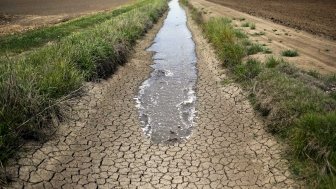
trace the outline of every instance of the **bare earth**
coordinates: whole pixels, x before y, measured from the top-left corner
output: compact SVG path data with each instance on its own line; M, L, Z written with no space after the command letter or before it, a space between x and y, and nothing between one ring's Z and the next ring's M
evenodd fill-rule
M247 0L207 0L228 7L253 15L265 18L284 25L289 26L293 28L300 29L307 31L313 34L318 35L324 36L329 38L336 39L336 27L335 23L336 17L336 0Z
M88 14L99 11L110 10L119 6L133 2L135 0L95 0L94 4L91 0L22 0L0 0L0 35L10 34L11 33L20 32L38 27L54 24L71 19L72 18Z
M265 132L263 122L255 115L251 106L238 85L232 84L223 87L219 81L220 64L210 46L202 36L200 31L193 23L189 23L190 28L194 35L198 58L197 107L198 115L192 136L184 142L172 145L156 144L151 143L146 137L141 130L134 98L137 94L139 85L148 77L152 69L148 66L152 63L151 54L145 50L152 42L161 24L156 25L143 40L138 43L134 55L126 65L122 67L109 79L100 83L92 83L88 85L86 95L72 101L70 115L73 119L62 124L54 138L41 146L27 145L25 149L31 149L24 153L20 153L17 163L13 162L8 169L14 181L10 187L15 188L29 187L44 188L102 188L203 188L292 188L296 185L292 179L288 167L288 163L282 156L283 149L270 134Z
M196 7L204 11L207 19L214 16L223 16L237 19L232 22L238 28L242 29L248 33L253 41L261 44L265 44L273 51L272 55L280 57L283 50L291 49L295 49L299 52L299 57L284 58L288 61L305 70L317 70L323 73L336 73L336 41L325 39L303 31L298 31L292 28L285 26L260 18L214 3L204 0L192 0L191 3ZM252 22L256 24L256 30L251 30L250 28L240 27L243 22ZM268 54L259 54L251 56L253 57L262 60L271 55ZM253 36L254 33L258 33L261 32L265 32L265 35L257 36ZM240 22L239 18L245 18L246 20Z

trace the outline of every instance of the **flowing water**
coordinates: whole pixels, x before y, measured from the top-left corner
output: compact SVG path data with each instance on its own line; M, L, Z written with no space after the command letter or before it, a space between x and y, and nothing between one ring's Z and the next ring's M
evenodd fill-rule
M191 134L194 124L196 95L194 89L197 77L196 64L195 44L193 42L191 33L186 24L187 19L185 11L179 4L178 0L173 0L169 2L169 11L163 26L158 33L153 44L148 50L155 52L153 59L155 64L152 65L154 70L146 81L144 81L140 87L138 96L136 98L143 130L148 137L155 143L177 142L188 138Z

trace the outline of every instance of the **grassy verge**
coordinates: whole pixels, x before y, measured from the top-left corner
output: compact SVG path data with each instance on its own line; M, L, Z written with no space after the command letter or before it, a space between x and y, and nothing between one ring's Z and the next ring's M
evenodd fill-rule
M214 47L219 58L235 80L248 92L250 100L254 107L267 120L268 130L283 139L288 143L291 166L293 172L299 177L307 181L307 184L315 188L336 188L336 106L335 91L332 87L336 85L335 75L323 76L315 72L305 72L285 62L284 60L275 58L271 56L263 63L254 59L242 60L245 56L262 51L261 46L253 45L246 40L246 35L243 35L232 26L230 20L225 18L210 18L207 22L203 19L201 13L186 1L182 2L189 6L193 17L201 27L205 35Z
M112 11L105 12L94 14L96 15L87 16L76 19L63 23L54 26L42 28L25 32L25 33L14 34L0 37L0 55L11 54L19 53L30 49L42 46L49 42L57 41L65 37L70 35L75 32L78 32L82 30L104 22L122 14L128 12L137 7L139 8L149 2L151 0L147 0L143 1L140 1L132 5L119 8Z
M117 66L125 62L134 44L157 20L167 8L167 2L163 0L146 0L144 4L134 7L129 11L112 19L106 21L82 32L73 34L63 38L57 43L37 49L28 54L18 57L0 59L0 153L0 160L4 161L10 156L21 141L22 137L35 136L33 132L38 132L39 129L49 123L51 119L59 114L59 110L57 103L79 90L86 80L92 80L107 77L115 70Z

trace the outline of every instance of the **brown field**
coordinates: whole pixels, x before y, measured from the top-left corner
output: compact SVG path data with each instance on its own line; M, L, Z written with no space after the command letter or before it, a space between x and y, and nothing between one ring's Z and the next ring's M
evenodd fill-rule
M334 0L247 0L207 0L209 1L217 3L249 14L269 19L274 22L278 23L315 34L327 37L336 40L336 1Z
M134 0L69 0L0 0L0 35L11 33L18 32L43 26L53 24L79 16L99 11L109 10L122 5L129 3L134 2Z
M67 14L71 14L86 13L90 12L103 10L110 9L117 6L131 2L133 0L93 0L95 1L89 0L0 0L0 12L7 14L16 15L50 15Z
M288 49L296 49L300 55L296 57L283 57L286 61L290 62L303 69L308 70L317 70L323 73L336 73L336 41L317 36L307 32L294 29L290 27L275 23L269 20L261 18L239 11L233 9L226 6L222 6L207 0L192 0L191 3L197 8L205 12L205 18L221 16L228 17L234 19L233 24L236 28L244 30L249 35L251 40L254 42L265 45L272 50L272 55L281 57L281 51ZM246 22L255 23L256 27L253 31L247 27L241 27L241 25ZM258 54L250 56L260 60L264 60L271 54ZM264 35L252 35L260 32L264 32ZM244 18L244 20L240 20L240 18Z

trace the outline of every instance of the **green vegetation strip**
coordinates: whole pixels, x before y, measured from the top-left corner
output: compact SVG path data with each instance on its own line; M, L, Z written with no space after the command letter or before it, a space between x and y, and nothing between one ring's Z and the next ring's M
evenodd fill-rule
M7 58L0 59L0 150L0 160L4 161L10 156L14 149L19 143L22 136L25 138L36 138L36 134L41 128L49 124L51 119L59 115L59 108L57 104L64 99L76 93L82 87L85 80L93 80L106 77L113 73L117 66L125 62L134 44L157 20L167 8L167 2L163 0L146 0L143 6L136 6L131 10L121 15L82 32L72 34L62 39L57 43L40 48L32 52L19 57Z
M336 86L336 75L322 75L315 71L306 72L299 69L281 59L278 59L271 56L263 63L254 59L249 59L243 62L244 57L262 50L262 46L251 44L241 32L232 27L229 19L223 18L212 18L205 22L201 13L186 1L182 1L188 5L191 11L193 19L198 23L207 37L214 47L219 58L230 72L232 77L237 82L249 93L249 97L256 110L258 110L268 123L268 130L283 139L288 143L291 166L293 173L300 178L306 180L307 184L315 188L336 188L336 97L336 92L334 86ZM285 56L298 56L297 52L290 50L282 54ZM228 83L223 81L224 84Z
M14 34L0 37L0 55L20 53L21 52L44 45L49 42L57 41L75 32L78 32L89 27L93 27L96 25L111 19L124 13L128 12L137 7L140 7L148 3L151 0L146 0L144 1L140 1L132 5L119 8L112 11L104 12L95 14L90 16L86 16L53 26L38 29L25 32L25 33Z

